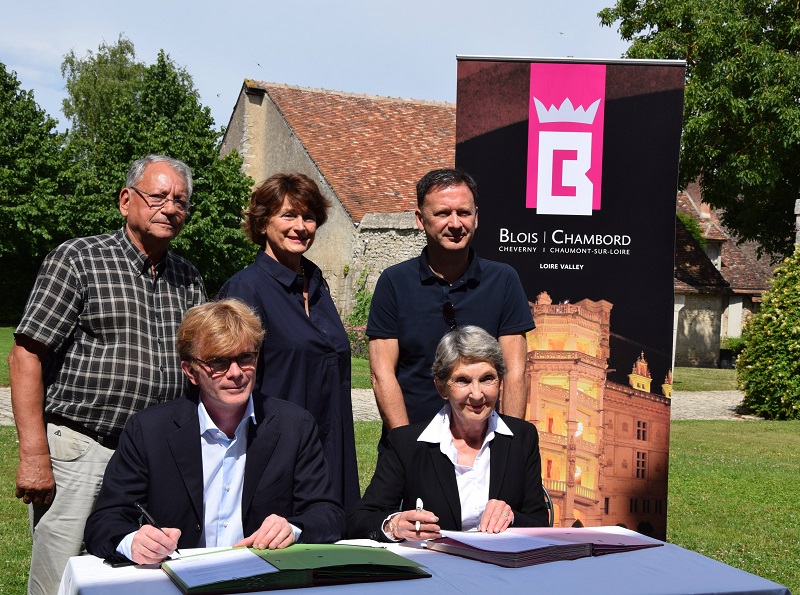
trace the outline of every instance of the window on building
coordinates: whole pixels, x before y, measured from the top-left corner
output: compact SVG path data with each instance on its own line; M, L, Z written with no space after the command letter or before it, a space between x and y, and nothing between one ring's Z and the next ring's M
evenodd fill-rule
M638 503L637 499L630 499L630 512L633 513L637 513L638 511Z
M663 510L663 504L662 500L655 500L654 509L655 507L655 513L658 514L662 514Z
M637 421L637 440L641 440L643 441L647 440L647 421Z
M609 508L610 500L607 496L604 500L604 514L608 514L609 512Z
M642 512L645 513L649 513L650 511L650 500L643 500L642 503Z
M641 451L636 451L636 479L646 479L646 453Z

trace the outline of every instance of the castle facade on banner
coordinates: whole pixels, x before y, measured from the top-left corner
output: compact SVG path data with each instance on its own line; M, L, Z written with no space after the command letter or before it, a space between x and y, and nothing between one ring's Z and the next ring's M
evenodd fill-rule
M625 363L631 370L627 387L607 379L610 356L610 316L613 305L606 301L583 300L574 304L553 304L548 294L543 291L532 306L536 328L528 334L527 372L529 383L527 419L536 425L539 431L543 481L554 504L555 526L594 526L618 524L661 539L666 538L667 492L671 373L659 387L662 394L654 394L645 352L635 361Z

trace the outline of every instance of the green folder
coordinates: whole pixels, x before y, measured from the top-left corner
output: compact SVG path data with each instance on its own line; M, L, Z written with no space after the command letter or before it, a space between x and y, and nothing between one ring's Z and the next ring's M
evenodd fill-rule
M430 574L421 569L419 564L382 548L329 544L296 544L280 550L250 550L279 571L271 572L246 578L235 578L189 587L170 566L170 561L162 562L162 568L183 593L208 595L353 583L429 578ZM215 551L198 555L214 557Z

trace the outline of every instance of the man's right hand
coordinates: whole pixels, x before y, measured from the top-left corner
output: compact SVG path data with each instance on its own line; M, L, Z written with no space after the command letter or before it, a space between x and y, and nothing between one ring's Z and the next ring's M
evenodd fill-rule
M49 505L55 496L55 484L44 419L44 385L42 371L43 364L48 354L48 347L24 335L17 335L8 357L12 408L19 439L19 463L16 482L16 497L21 498L26 504Z
M52 502L55 495L55 482L49 454L41 454L39 455L32 455L20 458L17 471L16 488L16 497L21 498L25 504L48 505Z
M172 554L177 548L181 530L176 528L165 528L160 530L150 525L144 525L135 533L131 545L131 560L137 564L151 564L160 562Z

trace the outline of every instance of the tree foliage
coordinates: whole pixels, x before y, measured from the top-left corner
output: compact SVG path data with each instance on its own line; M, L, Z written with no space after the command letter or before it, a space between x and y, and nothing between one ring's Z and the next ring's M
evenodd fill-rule
M139 87L147 65L136 60L134 44L121 34L116 44L110 45L102 42L96 54L89 50L84 58L79 58L73 50L65 55L61 67L61 74L65 79L68 96L62 101L62 111L72 124L73 132L94 140L99 140L103 122L112 117L115 110L126 102Z
M6 66L0 63L0 255L24 253L33 257L40 255L44 246L52 239L52 219L51 204L59 194L58 178L61 166L60 152L64 137L55 130L56 122L36 104L32 92L21 90L15 72L7 72Z
M194 177L193 206L185 228L173 243L173 248L191 260L200 270L212 294L230 276L251 261L255 249L240 230L240 217L253 181L241 172L242 161L235 153L219 158L221 131L215 128L209 109L203 106L188 71L177 65L162 50L154 64L140 68L131 42L121 37L115 46L101 45L96 55L90 52L82 62L69 53L61 69L73 75L65 106L88 106L86 112L75 109L67 149L70 164L68 174L74 188L69 205L60 218L61 231L72 235L89 235L120 227L122 220L116 208L119 191L125 184L125 175L132 161L149 153L162 153L184 161L192 168ZM107 80L101 88L123 94L113 101L102 101L92 95L98 90L89 83L97 79ZM118 86L108 83L119 75ZM118 75L125 63L129 70Z
M701 247L705 248L707 243L705 236L703 235L703 231L698 221L690 215L679 212L677 214L677 218L681 221L688 231Z
M50 247L55 235L54 207L62 193L61 180L63 135L55 130L56 122L38 106L31 91L22 90L14 72L9 72L4 64L0 63L0 269L4 272L3 295L0 299L0 320L11 320L23 305L33 277L33 270Z
M602 25L613 26L616 22L622 39L633 43L625 54L631 58L684 59L687 63L687 69L681 163L681 186L699 178L704 201L724 210L721 221L742 240L755 240L768 255L783 256L791 254L794 244L794 203L800 196L800 69L800 3L787 0L727 0L723 3L700 0L617 0L616 5L599 12Z
M758 312L749 319L743 332L744 348L737 361L736 367L739 386L745 393L744 406L767 419L800 419L800 291L800 248L776 269L771 288L764 296L764 300Z

